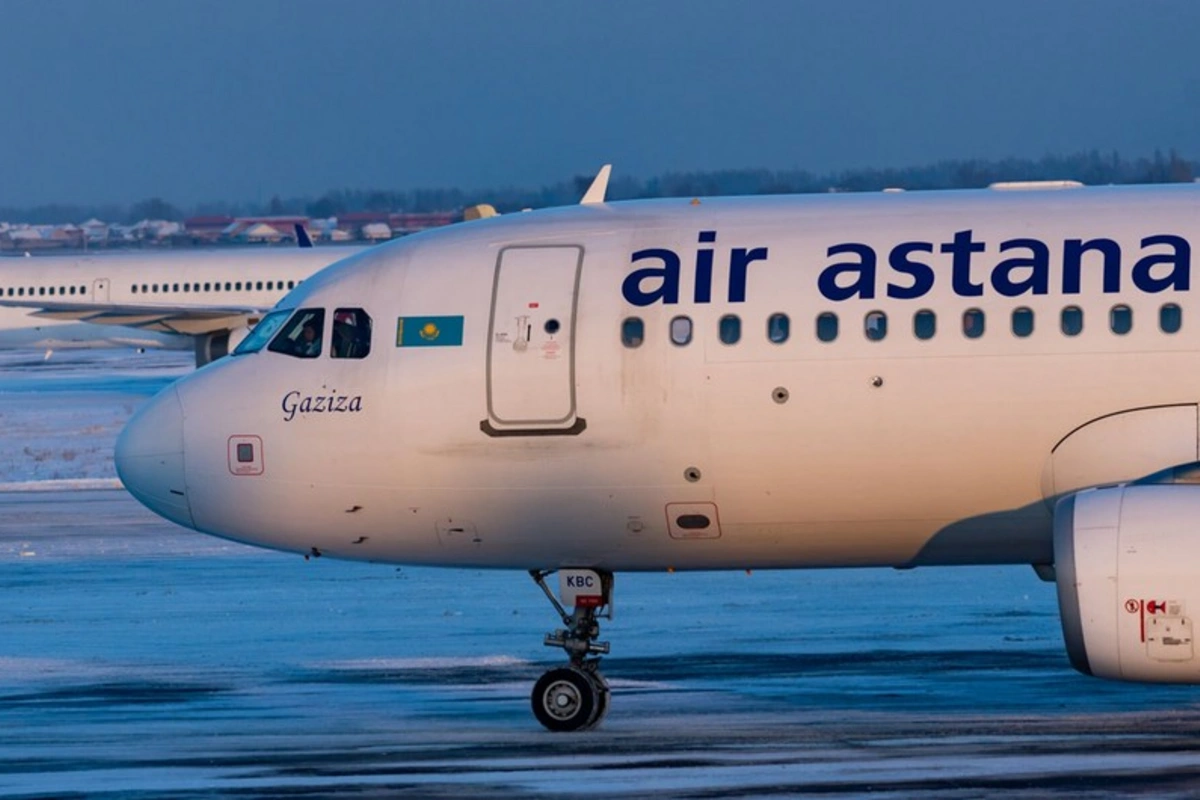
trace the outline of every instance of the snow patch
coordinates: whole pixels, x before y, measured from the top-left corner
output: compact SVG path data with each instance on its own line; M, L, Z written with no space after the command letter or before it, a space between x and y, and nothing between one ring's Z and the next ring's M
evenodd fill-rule
M517 667L530 665L534 662L507 655L484 655L482 656L390 658L376 658L319 662L313 666L323 669L364 671L375 670L423 670L456 669L467 667Z
M118 478L76 478L74 479L54 479L0 482L0 493L9 492L48 492L71 491L112 490L123 490L124 486Z

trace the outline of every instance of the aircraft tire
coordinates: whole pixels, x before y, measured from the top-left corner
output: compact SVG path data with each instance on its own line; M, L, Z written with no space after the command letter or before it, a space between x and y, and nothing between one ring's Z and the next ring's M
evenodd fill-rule
M591 677L593 682L596 687L598 700L594 716L588 728L597 726L602 722L608 712L610 703L611 693L606 681L601 674L597 672L592 672Z
M556 732L570 732L586 729L596 722L602 704L607 708L607 697L602 701L601 696L606 695L587 673L574 667L561 667L546 671L534 685L531 697L531 705L535 717L548 730Z

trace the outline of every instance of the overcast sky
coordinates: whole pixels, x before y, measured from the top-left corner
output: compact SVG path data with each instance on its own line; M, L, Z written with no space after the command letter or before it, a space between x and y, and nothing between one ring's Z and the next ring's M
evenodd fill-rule
M609 160L618 172L643 178L663 171L747 167L827 169L860 166L901 166L955 157L1041 156L1097 148L1133 156L1171 147L1200 158L1200 2L1193 0L741 0L734 2L513 2L274 0L0 0L0 69L4 120L0 125L0 206L56 202L128 202L156 195L180 204L319 194L330 187L375 188L534 186L589 172Z

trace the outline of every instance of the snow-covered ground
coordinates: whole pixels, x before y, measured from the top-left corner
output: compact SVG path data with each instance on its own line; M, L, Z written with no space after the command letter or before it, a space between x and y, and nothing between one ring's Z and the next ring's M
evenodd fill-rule
M0 490L46 488L45 480L81 487L117 485L111 450L117 434L138 404L175 378L193 368L193 355L177 351L90 350L57 352L50 355L24 351L0 351Z
M614 649L604 664L615 694L603 729L581 736L541 732L528 711L532 680L561 656L540 643L557 622L539 590L520 573L394 568L269 553L194 534L154 517L119 490L65 490L60 482L48 490L0 492L0 794L7 797L500 796L777 797L794 795L912 797L1195 797L1200 791L1200 691L1193 687L1150 687L1101 682L1073 673L1062 650L1053 586L1039 582L1028 568L619 575L615 619L603 628ZM112 480L111 443L135 406L190 365L182 354L92 353L43 364L39 358L0 363L0 423L4 482Z

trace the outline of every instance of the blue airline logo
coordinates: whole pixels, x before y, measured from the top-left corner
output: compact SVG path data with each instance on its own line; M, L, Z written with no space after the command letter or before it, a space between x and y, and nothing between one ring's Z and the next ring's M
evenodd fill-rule
M1118 242L1108 238L1066 239L1052 262L1050 246L1037 238L1017 238L1000 241L993 258L979 257L992 249L969 229L957 232L946 242L908 241L899 243L883 254L866 244L849 241L828 246L825 256L831 260L818 275L817 289L825 299L836 302L882 296L895 299L916 299L927 295L948 270L952 290L960 297L980 297L988 290L1005 297L1049 294L1053 289L1065 295L1080 294L1085 262L1101 272L1103 293L1120 293L1127 261ZM1137 257L1128 272L1128 279L1141 293L1190 290L1191 249L1187 239L1168 233L1142 237ZM622 281L622 296L633 306L680 303L682 256L667 248L649 248L632 253L631 262L637 267ZM749 271L754 263L768 261L769 247L732 247L728 252L728 283L725 300L732 304L746 301ZM714 247L701 246L695 250L693 303L712 303ZM700 231L699 245L716 244L717 231Z

